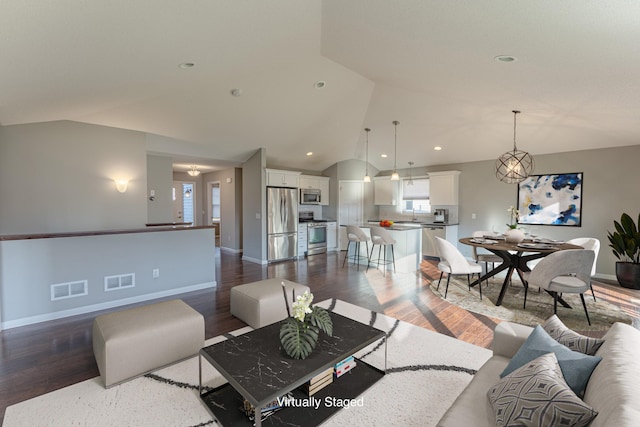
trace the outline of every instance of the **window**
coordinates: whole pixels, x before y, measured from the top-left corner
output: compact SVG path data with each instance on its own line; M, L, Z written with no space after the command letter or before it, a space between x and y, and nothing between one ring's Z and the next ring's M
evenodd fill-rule
M408 213L417 214L415 213L425 214L431 212L431 207L429 199L429 179L426 177L418 177L411 180L406 178L402 179L402 198L403 202L402 207L404 213Z
M212 221L220 221L220 184L218 183L213 183L211 189L211 200L212 202L211 211Z

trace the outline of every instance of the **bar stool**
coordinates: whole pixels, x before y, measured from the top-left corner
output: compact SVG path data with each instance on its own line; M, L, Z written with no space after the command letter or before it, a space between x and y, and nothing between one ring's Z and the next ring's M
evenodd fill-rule
M396 241L387 230L381 227L371 227L370 231L372 243L372 249L369 257L370 263L376 262L376 269L378 269L381 262L386 271L386 265L392 264L394 273L395 273L395 266L394 245ZM372 259L375 245L379 245L378 257L374 260ZM387 260L387 246L391 245L391 260ZM384 251L381 259L381 251ZM369 265L368 263L367 270L368 272ZM384 269L382 274L385 274Z
M353 225L347 225L346 229L347 233L348 243L346 252L345 257L343 261L343 268L348 257L353 263L357 263L357 270L359 270L359 262L361 258L366 258L369 264L369 257L368 244L369 238L360 227ZM360 256L360 243L365 241L366 247L366 252L367 256ZM355 250L353 255L349 257L349 248L352 242L355 244Z

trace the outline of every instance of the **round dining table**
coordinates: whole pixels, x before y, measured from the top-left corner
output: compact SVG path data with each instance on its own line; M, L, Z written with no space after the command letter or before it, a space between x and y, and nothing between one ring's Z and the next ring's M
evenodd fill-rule
M552 241L546 242L533 242L530 240L526 240L520 243L515 243L507 242L502 236L484 238L470 237L458 239L460 243L485 249L500 257L503 262L469 285L474 286L496 275L505 270L507 271L496 305L501 305L509 283L514 271L517 273L525 287L528 283L524 280L523 273L531 270L527 264L530 261L544 257L549 254L560 250L573 249L583 249L583 247L563 242ZM567 302L559 298L558 302L568 308L572 308Z

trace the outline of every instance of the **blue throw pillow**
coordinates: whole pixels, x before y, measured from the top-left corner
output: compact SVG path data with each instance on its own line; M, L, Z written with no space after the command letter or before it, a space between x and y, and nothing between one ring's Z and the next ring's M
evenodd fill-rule
M501 378L509 374L522 366L547 353L553 352L557 358L565 380L574 393L581 396L585 389L588 381L593 371L602 358L601 356L592 356L583 354L572 350L554 340L539 324L534 329L528 338L511 360L505 369L500 375Z

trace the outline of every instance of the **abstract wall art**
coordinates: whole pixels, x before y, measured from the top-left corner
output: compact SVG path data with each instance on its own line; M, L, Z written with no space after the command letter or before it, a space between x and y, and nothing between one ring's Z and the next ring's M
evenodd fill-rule
M583 173L571 173L540 175L530 175L518 185L518 204L519 216L518 223L523 224L540 225L581 226L582 191Z

